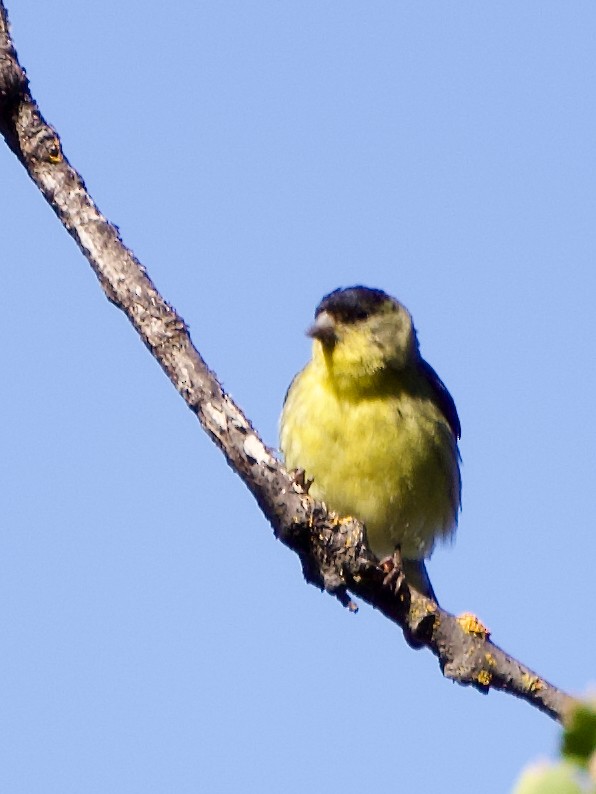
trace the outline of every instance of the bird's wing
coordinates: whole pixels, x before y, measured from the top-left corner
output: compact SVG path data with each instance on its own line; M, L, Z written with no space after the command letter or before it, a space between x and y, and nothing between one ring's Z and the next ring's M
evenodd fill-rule
M420 363L423 374L432 390L435 397L440 408L448 422L456 439L461 438L461 426L456 407L453 399L448 390L434 369L425 360L421 359Z
M285 407L289 396L291 392L297 381L302 374L304 370L300 370L293 378L286 391L283 402L282 406Z

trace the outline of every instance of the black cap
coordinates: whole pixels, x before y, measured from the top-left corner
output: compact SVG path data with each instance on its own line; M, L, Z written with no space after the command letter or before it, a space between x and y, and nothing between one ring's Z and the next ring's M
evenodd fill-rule
M326 312L341 322L350 323L365 319L374 314L383 306L389 303L398 304L393 298L383 291L359 285L347 288L338 288L324 297L319 304L315 312L315 318L319 316L322 312Z

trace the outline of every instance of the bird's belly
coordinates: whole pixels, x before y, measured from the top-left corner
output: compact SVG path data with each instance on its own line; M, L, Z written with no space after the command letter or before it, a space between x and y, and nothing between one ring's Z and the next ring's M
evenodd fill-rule
M288 468L302 468L313 481L310 493L338 513L355 516L366 524L369 547L379 558L391 554L398 543L405 557L415 559L429 556L437 538L449 536L455 527L457 506L454 502L457 466L454 449L444 426L432 405L415 401L407 395L346 402L322 389L316 400L309 402L318 406L317 417L302 415L299 409L292 412L300 428L286 428L282 442Z

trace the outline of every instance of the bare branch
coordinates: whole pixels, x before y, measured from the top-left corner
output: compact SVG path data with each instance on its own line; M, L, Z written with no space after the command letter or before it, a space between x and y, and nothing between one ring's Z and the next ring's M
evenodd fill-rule
M384 583L385 575L365 545L362 525L352 519L341 519L311 499L293 480L262 441L242 411L231 401L192 343L185 322L160 295L141 264L123 243L117 229L98 210L79 175L64 157L57 132L46 123L30 93L26 74L20 65L10 36L6 10L0 0L0 132L89 262L109 300L126 314L136 331L206 431L253 494L277 537L300 556L306 581L336 596L345 606L354 609L349 592L372 605L400 627L412 647L426 647L436 655L444 676L485 693L493 688L514 694L560 721L574 700L490 642L488 631L472 616L453 616L405 585L397 595Z

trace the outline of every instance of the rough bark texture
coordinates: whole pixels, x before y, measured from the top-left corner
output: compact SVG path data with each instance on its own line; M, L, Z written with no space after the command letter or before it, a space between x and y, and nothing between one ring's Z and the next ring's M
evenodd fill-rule
M488 631L471 615L453 616L428 599L403 585L397 594L385 584L385 575L365 545L362 526L353 519L340 519L304 493L265 446L247 418L225 392L192 343L185 322L160 295L141 264L124 245L117 229L98 211L81 178L63 155L57 133L46 123L30 93L25 72L19 64L10 36L5 6L0 0L0 132L89 262L109 300L126 314L136 331L206 431L253 494L277 537L300 556L306 581L334 595L348 608L355 609L350 593L375 607L401 628L412 647L427 647L437 657L444 676L485 693L492 688L514 694L560 721L574 700L490 642Z

